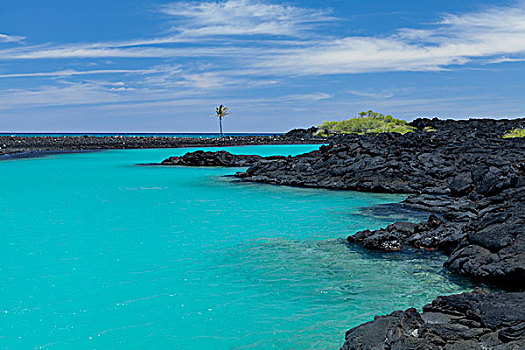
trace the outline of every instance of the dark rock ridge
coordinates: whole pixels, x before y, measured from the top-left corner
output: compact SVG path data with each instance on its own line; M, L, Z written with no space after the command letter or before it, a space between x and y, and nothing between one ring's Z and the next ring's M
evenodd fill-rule
M496 122L473 121L469 124L465 122L437 122L417 120L413 124L441 128L436 132L420 131L403 135L397 134L359 135L342 135L332 139L332 144L319 150L269 164L258 164L237 175L245 180L284 185L379 192L431 194L448 194L461 197L474 189L482 195L494 193L515 185L523 174L523 169L518 167L524 163L525 142L520 139L500 139L504 131L520 125L525 125L525 119L516 121Z
M348 237L349 242L362 244L365 248L389 251L397 251L407 247L421 248L444 251L449 257L445 264L448 269L484 282L490 283L509 290L525 290L525 186L507 189L498 194L474 200L467 198L455 198L439 196L417 197L410 197L404 202L405 206L420 210L434 211L427 222L417 224L398 222L388 226L387 228L373 231L365 230Z
M439 297L430 304L423 307L423 313L419 313L413 308L403 311L396 311L389 315L378 317L374 320L351 329L346 333L346 341L340 350L375 349L410 349L433 350L445 349L484 350L488 349L501 350L514 350L525 349L525 292L507 293L492 293L477 288L474 292L443 297Z
M199 150L194 152L190 152L180 157L175 156L164 160L161 164L170 166L172 165L187 166L210 166L233 167L244 167L252 165L259 161L268 160L283 159L286 157L278 156L262 157L258 155L235 155L225 151L209 152Z
M318 128L314 126L310 127L312 128L306 129L293 129L283 135L284 138L299 139L308 140L316 138L320 138L314 135L318 130Z
M326 139L318 138L311 138L295 137L293 133L292 135L264 136L239 136L219 138L162 137L124 136L90 137L86 136L82 137L71 136L59 137L38 136L34 137L0 136L0 156L19 153L34 152L44 152L53 151L60 152L94 150L113 149L134 149L157 148L205 147L215 147L245 145L293 144L302 144L323 143Z

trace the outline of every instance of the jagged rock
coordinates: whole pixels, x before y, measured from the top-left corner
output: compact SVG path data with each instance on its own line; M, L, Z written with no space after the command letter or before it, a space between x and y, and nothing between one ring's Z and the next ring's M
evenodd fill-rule
M446 236L450 235L450 231L441 229L444 225L443 221L433 214L429 218L427 222L417 224L408 222L397 222L391 225L387 226L387 228L373 231L367 230L358 232L352 235L347 238L348 242L353 243L358 243L367 249L371 249L387 251L397 251L402 250L404 245L418 248L435 249L440 249L440 245Z
M265 182L274 184L378 192L431 194L444 195L450 194L457 197L465 196L473 192L483 196L492 195L523 182L525 143L520 139L504 139L498 138L508 129L525 124L524 119L510 121L474 120L467 122L458 122L448 121L436 124L437 132L429 132L420 131L403 135L395 134L361 135L339 135L331 139L332 145L322 147L316 151L290 158L277 167L267 164L258 163L248 169L245 174L239 175L245 181ZM425 125L421 120L414 125Z
M439 297L430 304L423 307L423 313L418 313L416 309L411 308L404 311L396 311L389 315L377 317L372 321L353 328L346 333L346 341L340 350L357 350L428 349L432 350L445 349L480 349L518 350L524 348L525 340L525 292L513 293L496 293L478 289L473 292L443 297Z
M471 172L463 172L454 177L452 181L449 186L450 191L453 196L460 196L465 194L468 193L472 186L472 176Z
M318 128L314 126L311 127L307 129L294 129L289 131L285 134L283 136L284 138L301 139L306 139L321 138L314 135L318 130Z
M269 157L264 158L258 155L235 155L225 151L209 152L199 150L194 152L189 152L180 157L175 156L164 160L161 164L170 166L172 165L187 166L210 166L233 167L245 167L253 164L263 159L271 160L285 158L277 156Z

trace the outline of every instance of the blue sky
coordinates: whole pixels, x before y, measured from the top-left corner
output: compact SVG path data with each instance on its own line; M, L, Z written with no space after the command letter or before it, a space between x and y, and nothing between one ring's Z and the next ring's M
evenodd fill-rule
M525 96L525 1L473 1L309 0L297 1L283 0L169 1L108 0L75 1L0 1L0 131L17 132L44 131L109 131L216 132L218 122L211 116L216 105L225 103L232 112L223 125L228 132L276 132L317 124L325 120L341 120L368 108L409 120L421 116L462 119L473 117L523 117Z

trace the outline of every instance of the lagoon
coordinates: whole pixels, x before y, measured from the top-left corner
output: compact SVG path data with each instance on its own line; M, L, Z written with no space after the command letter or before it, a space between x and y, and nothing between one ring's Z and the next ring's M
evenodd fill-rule
M380 314L403 308L425 305L439 295L467 291L470 286L442 269L445 256L434 252L373 253L344 243L344 237L359 230L379 228L400 219L361 209L401 201L406 196L284 187L242 182L227 176L243 169L140 166L136 164L159 162L169 156L180 155L196 149L145 149L53 155L41 158L0 160L0 346L7 349L41 348L46 349L153 349L166 348L189 349L335 349L342 344L345 331ZM222 147L236 154L293 155L316 149L314 145Z

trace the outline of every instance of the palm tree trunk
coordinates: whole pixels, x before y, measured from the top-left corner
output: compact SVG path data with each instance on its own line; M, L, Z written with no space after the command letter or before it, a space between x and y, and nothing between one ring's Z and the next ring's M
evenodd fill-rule
M222 116L219 117L220 125L220 137L223 138L222 123Z

